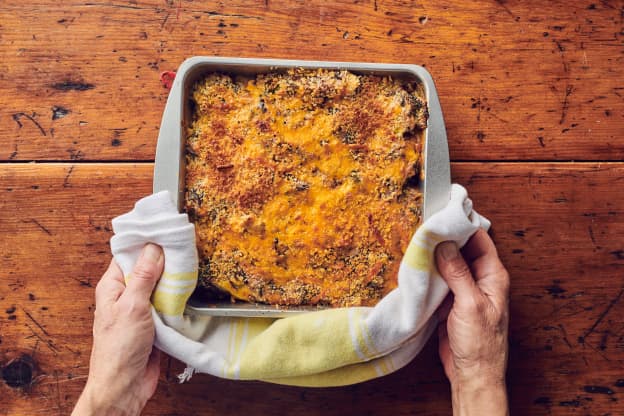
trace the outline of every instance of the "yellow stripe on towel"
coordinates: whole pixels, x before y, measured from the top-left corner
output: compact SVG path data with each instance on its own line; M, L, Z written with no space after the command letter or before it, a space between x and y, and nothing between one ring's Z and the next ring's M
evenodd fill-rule
M152 303L156 311L165 315L174 316L182 315L184 311L186 303L194 290L197 280L197 270L190 272L186 272L174 273L164 272L152 296ZM131 278L128 275L127 279Z
M385 356L368 362L354 364L342 367L316 374L278 378L264 379L264 381L281 384L304 387L320 387L348 385L374 379L381 376L380 371L380 361L385 360Z
M189 290L188 292L175 294L159 291L154 292L152 296L152 303L156 311L164 315L175 316L183 315L186 303L193 290Z
M189 272L183 272L177 273L163 272L162 277L162 279L165 279L175 281L183 281L196 282L198 273L197 271L193 271Z
M268 378L279 378L286 377L292 374L318 374L332 369L336 362L357 362L361 360L355 350L349 326L349 315L346 309L334 309L299 315L285 319L277 320L264 331L250 339L240 358L240 379L257 379L259 374L263 374ZM324 339L328 342L318 342ZM331 348L326 348L331 343Z
M408 246L402 261L413 268L419 271L428 271L433 260L433 249L435 248L427 245L420 245L419 242L412 240Z

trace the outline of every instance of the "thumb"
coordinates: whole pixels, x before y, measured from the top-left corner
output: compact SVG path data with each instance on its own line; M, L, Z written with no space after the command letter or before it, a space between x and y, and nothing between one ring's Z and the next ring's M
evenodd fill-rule
M436 248L435 254L438 270L454 295L455 301L460 303L473 300L477 287L470 270L454 241L446 241L439 244Z
M163 271L164 263L164 253L160 247L149 242L143 249L136 263L132 272L125 291L130 295L136 296L140 298L149 299L153 290Z

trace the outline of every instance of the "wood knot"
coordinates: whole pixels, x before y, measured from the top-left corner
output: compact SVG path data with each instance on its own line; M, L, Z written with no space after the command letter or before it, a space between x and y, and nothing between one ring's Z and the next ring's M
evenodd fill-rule
M32 358L28 355L24 355L10 361L2 368L1 372L2 378L9 387L16 388L22 388L30 386L33 379L34 369L34 363Z

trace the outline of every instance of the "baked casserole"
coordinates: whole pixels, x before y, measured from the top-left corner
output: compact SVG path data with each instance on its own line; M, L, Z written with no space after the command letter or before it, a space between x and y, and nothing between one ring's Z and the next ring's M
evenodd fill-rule
M419 187L422 133L427 121L427 109L421 84L380 76L355 74L347 71L295 69L246 77L217 73L209 74L195 84L192 93L192 119L186 137L185 209L195 226L200 260L200 284L226 293L234 300L283 305L367 306L374 304L397 285L396 277L402 256L421 218L422 197Z

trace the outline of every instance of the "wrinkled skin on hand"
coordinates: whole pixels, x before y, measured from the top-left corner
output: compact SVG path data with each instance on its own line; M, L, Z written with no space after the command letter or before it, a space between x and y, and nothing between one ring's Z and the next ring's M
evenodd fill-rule
M479 230L469 241L460 252L454 242L443 242L436 248L436 261L439 272L450 288L451 293L439 309L438 316L441 321L439 328L439 353L445 372L451 383L454 415L508 415L508 409L505 379L508 355L508 331L509 275L499 259L495 246L485 231Z
M150 296L163 271L164 263L164 255L160 247L149 243L143 250L126 286L121 268L113 260L96 287L96 306L93 330L93 345L90 362L89 376L84 390L74 410L73 415L138 415L156 390L160 369L159 361L160 353L153 345L155 333L151 310Z

